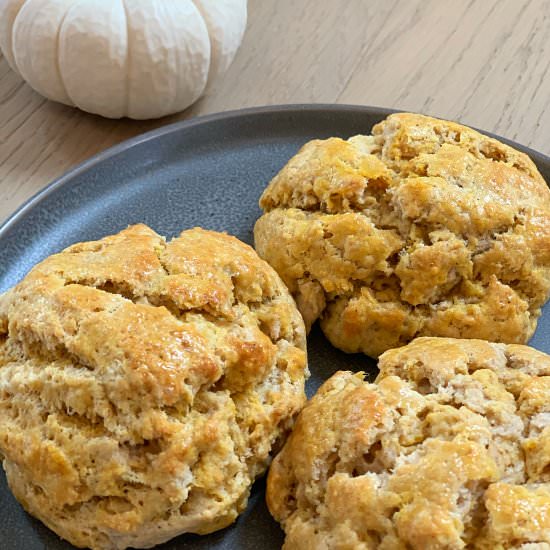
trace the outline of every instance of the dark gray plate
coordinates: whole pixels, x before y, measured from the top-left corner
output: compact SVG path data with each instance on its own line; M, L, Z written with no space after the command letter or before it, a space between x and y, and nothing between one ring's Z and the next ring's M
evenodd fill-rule
M199 225L211 229L228 232L251 244L253 225L259 214L258 199L266 184L304 142L316 137L349 136L370 131L372 125L384 118L391 111L367 107L314 105L260 108L214 115L168 126L119 145L91 159L56 181L29 201L0 228L0 292L13 285L36 263L45 257L75 242L94 239L116 232L133 223L144 222L161 234L172 237L184 229ZM263 479L254 485L248 509L232 527L208 536L182 536L160 547L164 549L218 548L261 549L280 548L284 537L277 524L270 518L264 503ZM21 550L68 549L72 547L25 513L11 496L2 473L0 477L0 548ZM361 355L346 355L332 348L315 327L309 338L309 360L312 376L308 383L309 396L336 369L366 370L372 378L376 373L375 362ZM550 353L550 308L547 305L531 345ZM512 143L515 147L528 153L536 163L546 180L550 182L550 158Z

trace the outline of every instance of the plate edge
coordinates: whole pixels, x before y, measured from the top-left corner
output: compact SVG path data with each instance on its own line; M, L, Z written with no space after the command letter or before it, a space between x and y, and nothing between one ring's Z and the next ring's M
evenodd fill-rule
M217 121L253 115L267 115L275 113L312 112L342 111L353 112L375 113L387 116L393 113L405 111L398 109L363 105L345 104L306 103L308 104L285 104L251 107L220 112L200 116L164 125L121 142L89 157L49 183L26 200L10 215L0 225L0 240L16 224L23 215L51 193L68 182L77 175L116 155L143 143L174 132ZM474 130L498 140L527 154L533 159L550 165L550 157L512 140L487 131L482 130L469 126Z

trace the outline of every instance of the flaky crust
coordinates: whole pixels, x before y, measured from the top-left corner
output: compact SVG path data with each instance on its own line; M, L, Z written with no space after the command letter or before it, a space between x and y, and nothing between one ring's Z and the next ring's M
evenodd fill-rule
M525 343L533 333L550 288L550 191L531 160L524 154L462 125L413 114L394 114L373 128L372 136L356 136L346 141L338 138L308 142L287 164L264 191L260 203L265 212L255 226L255 246L261 257L273 265L293 293L308 327L320 317L323 331L335 346L347 352L362 352L374 356L423 335L486 339L506 343Z
M304 381L307 374L304 325L294 303L279 277L252 249L231 236L198 229L186 231L169 243L143 224L98 241L77 244L39 264L13 289L0 298L0 448L10 488L26 509L71 543L99 549L152 546L184 532L207 533L229 525L245 507L252 481L266 469L272 448L284 437L305 400Z
M550 546L550 357L525 346L497 344L478 340L459 340L426 337L381 355L376 385L364 382L361 373L338 372L325 383L299 416L292 434L270 468L266 498L272 515L283 525L286 533L285 549L424 550L473 548L486 550L503 549L543 550Z

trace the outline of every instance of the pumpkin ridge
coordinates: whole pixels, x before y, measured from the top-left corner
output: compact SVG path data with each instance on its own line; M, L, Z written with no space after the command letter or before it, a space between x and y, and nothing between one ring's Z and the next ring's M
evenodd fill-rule
M130 88L129 84L130 68L131 59L130 52L130 32L129 25L128 10L126 4L126 0L121 0L122 7L124 12L126 28L126 61L125 65L126 69L125 88L125 97L124 116L128 116L129 112L129 106L130 102L129 98Z
M60 39L63 27L69 13L73 8L77 8L82 2L81 0L76 3L70 5L60 21L57 31L56 39L55 56L55 61L56 69L59 75L59 79L64 91L66 96L73 105L79 107L77 103L73 99L70 94L67 86L65 82L63 74L61 69L60 56Z
M15 13L13 14L13 18L10 25L9 21L6 26L5 32L9 35L9 39L6 42L6 47L3 51L4 56L10 67L21 77L21 74L16 62L14 51L14 36L13 29L15 26L18 17L22 9L28 0L23 0L17 8ZM2 42L1 37L2 33L0 32L0 46ZM0 30L1 30L2 23L0 20ZM7 18L7 15L2 16Z
M174 89L174 93L172 98L170 100L170 106L171 104L170 110L173 110L178 100L178 88L177 85ZM180 67L180 52L179 48L174 50L175 62L176 66ZM175 37L175 31L173 27L170 27L170 33ZM162 10L166 10L164 4L162 4L161 7ZM202 94L204 90L200 93Z
M191 4L196 11L202 22L204 30L208 39L208 46L210 49L208 57L208 68L206 72L206 79L204 85L200 91L201 92L196 92L196 96L193 101L193 103L201 97L204 93L208 86L210 78L210 71L212 64L212 39L210 35L210 30L206 19L203 13L194 0L191 0L190 4ZM189 43L186 41L184 46L186 55L190 54L189 53ZM178 50L176 53L176 57L178 61L178 59L181 52ZM177 101L179 95L175 94L174 101Z

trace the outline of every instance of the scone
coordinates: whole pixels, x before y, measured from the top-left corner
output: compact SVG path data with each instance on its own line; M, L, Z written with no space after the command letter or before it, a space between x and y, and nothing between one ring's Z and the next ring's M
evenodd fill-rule
M286 531L285 549L423 550L496 549L544 550L550 546L550 356L524 346L498 344L482 341L424 337L415 340L407 346L386 352L380 359L380 373L376 384L365 383L360 373L339 372L328 380L298 417L294 431L269 470L267 498L269 509Z
M304 381L307 374L304 325L293 301L278 275L252 249L231 236L198 229L186 231L169 243L145 225L137 225L99 241L76 244L38 264L24 280L0 298L0 451L10 487L24 508L72 544L98 549L150 547L185 532L208 533L230 524L245 507L252 481L267 468L272 448L280 444L305 400Z
M363 352L372 357L420 336L442 336L458 338L478 338L507 343L526 343L533 333L550 288L550 191L532 161L523 153L461 125L414 114L394 114L375 126L371 136L355 136L346 141L338 138L310 141L291 159L263 193L260 203L265 212L255 225L255 250L277 270L295 297L308 327L320 317L322 329L333 345L347 352Z

